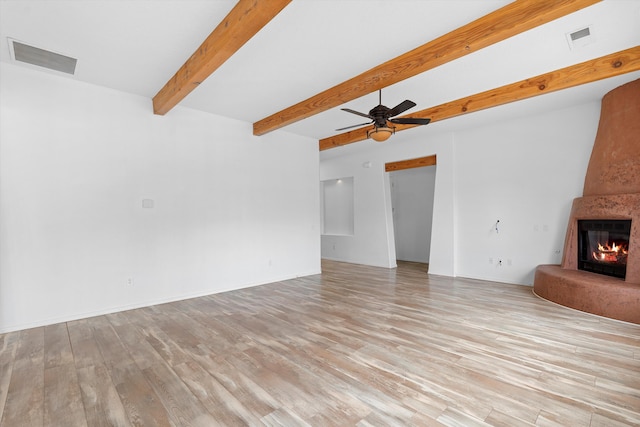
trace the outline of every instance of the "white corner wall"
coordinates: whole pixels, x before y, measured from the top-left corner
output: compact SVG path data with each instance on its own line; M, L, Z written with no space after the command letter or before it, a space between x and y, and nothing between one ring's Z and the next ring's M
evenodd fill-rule
M152 100L2 63L0 71L0 332L4 332L281 280L320 272L318 161L317 141L282 132L254 138L250 124L178 107L163 117L152 115ZM142 208L142 199L153 200L154 208Z
M519 284L532 284L536 266L542 264L560 264L571 204L574 198L582 196L585 175L599 121L600 103L590 103L535 116L490 124L484 127L456 133L456 200L457 214L456 275ZM498 230L494 227L499 219Z
M540 264L559 263L571 204L574 198L581 196L585 173L599 121L600 102L593 102L569 108L479 125L456 128L457 119L450 119L443 128L438 123L395 135L386 144L360 143L364 149L337 148L342 154L321 155L320 179L355 175L355 235L349 238L322 237L322 256L343 261L386 267L395 267L395 251L388 190L388 174L384 172L384 163L437 154L437 163L429 274L464 277L518 284L532 284L535 267ZM372 168L362 168L363 162L371 162ZM499 219L499 232L495 233L495 223ZM506 112L512 106L500 107Z

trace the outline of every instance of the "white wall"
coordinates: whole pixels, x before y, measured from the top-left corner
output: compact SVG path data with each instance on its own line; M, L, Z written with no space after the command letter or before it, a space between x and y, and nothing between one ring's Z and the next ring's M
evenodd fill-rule
M390 173L396 255L397 260L425 263L429 262L433 209L433 199L435 186L436 166L430 166L396 171Z
M321 161L320 170L321 180L338 178L342 176L354 176L354 235L346 237L340 236L322 236L322 258L335 259L355 263L385 267L395 267L396 263L389 176L384 170L384 163L437 154L438 170L436 175L429 271L434 274L453 275L454 212L453 149L452 135L447 132L430 135L421 140L423 133L418 132L410 139L402 139L402 134L394 135L391 140L382 144L369 141L360 143L366 150L358 150L354 153L342 152L335 157ZM438 248L437 252L433 251L434 246Z
M339 148L343 153L321 156L320 174L323 179L354 174L356 178L355 235L350 239L322 239L322 255L329 258L371 265L393 267L395 256L392 228L389 224L390 208L387 203L388 174L384 172L384 163L437 154L437 165L430 256L430 274L466 277L521 284L531 284L536 266L540 264L559 263L571 204L574 198L581 196L586 168L597 129L600 107L599 101L569 108L482 124L482 113L476 113L475 127L455 131L458 118L442 122L394 135L389 141L383 144L364 142L360 149ZM362 162L372 162L372 169L362 168ZM495 232L494 223L500 219L499 233ZM507 112L511 106L498 107Z
M379 164L366 169L361 166L362 159L345 157L325 166L320 175L321 181L337 179L348 176L353 177L354 187L354 226L352 235L321 235L322 258L342 260L353 263L367 264L386 267L395 266L395 257L392 262L389 254L387 229L389 225L387 221L387 207L390 214L390 198L385 197L385 176L379 172ZM376 246L369 246L373 242Z
M582 195L585 174L597 130L600 107L599 102L528 117L456 133L456 199L457 215L456 274L460 276L522 284L532 284L535 268L538 264L560 264L571 204L574 198ZM497 233L494 225L499 220Z
M354 222L353 211L353 177L345 177L336 180L322 181L320 204L323 208L321 215L322 222L321 226L322 230L322 234L339 235L352 235Z
M318 163L317 141L279 131L262 137L253 137L251 125L180 107L161 117L152 114L151 100L4 63L0 64L0 332L19 329L130 308L318 273L320 269ZM153 199L154 209L142 209L142 199Z

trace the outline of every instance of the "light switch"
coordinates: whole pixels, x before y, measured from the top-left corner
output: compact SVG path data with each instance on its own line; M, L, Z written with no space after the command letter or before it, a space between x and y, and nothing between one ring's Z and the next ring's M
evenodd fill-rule
M142 206L143 208L147 208L149 209L154 208L154 200L150 199L143 199L142 202Z

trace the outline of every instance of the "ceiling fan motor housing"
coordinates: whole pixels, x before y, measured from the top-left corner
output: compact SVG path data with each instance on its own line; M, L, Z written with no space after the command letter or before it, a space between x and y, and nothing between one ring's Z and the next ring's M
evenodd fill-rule
M387 120L387 114L390 109L383 105L379 105L370 110L369 114L374 120L374 127L385 127Z

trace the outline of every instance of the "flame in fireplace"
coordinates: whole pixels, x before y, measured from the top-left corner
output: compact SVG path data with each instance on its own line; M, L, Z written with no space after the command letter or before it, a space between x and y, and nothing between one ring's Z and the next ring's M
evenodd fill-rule
M594 260L601 262L624 264L626 264L627 256L628 254L626 245L622 244L617 246L613 241L611 245L598 243L598 250L593 252L592 255Z

